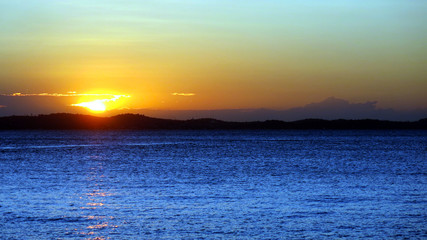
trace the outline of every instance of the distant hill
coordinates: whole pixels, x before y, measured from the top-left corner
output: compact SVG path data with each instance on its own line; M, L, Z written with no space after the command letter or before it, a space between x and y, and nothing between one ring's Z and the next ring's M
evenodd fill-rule
M160 129L169 130L178 129L182 130L223 129L423 129L427 130L427 118L411 122L384 121L371 119L359 120L333 120L309 119L297 121L287 122L275 120L247 122L228 122L209 118L185 120L177 120L154 118L136 114L124 114L111 117L98 117L87 115L63 113L33 116L20 116L0 117L0 130L37 129L76 129L99 130L117 130L121 129L136 130L151 130Z
M295 121L303 119L323 119L327 120L342 119L372 119L396 121L416 121L427 116L427 109L400 110L379 108L376 107L377 101L370 101L362 103L352 103L346 100L333 97L330 97L322 101L308 104L304 106L283 110L263 109L239 109L195 110L167 110L145 109L133 109L113 110L106 113L109 116L118 115L124 113L143 114L154 117L160 118L177 119L182 120L194 118L210 118L219 119L225 121L235 121L239 122L252 121L264 121L272 119L284 121Z
M234 109L189 109L185 110L171 109L131 108L124 108L114 109L98 114L98 116L109 117L124 114L141 114L157 118L183 120L191 119L210 118L226 121L240 122L257 121L264 121L273 119L284 121L295 121L303 119L323 119L327 120L342 119L373 119L395 121L416 121L427 116L427 106L421 106L417 109L401 109L383 108L377 107L377 101L371 101L355 103L348 100L330 97L318 102L313 102L302 106L285 109L251 108L244 109L240 108ZM14 96L0 94L0 117L16 115L34 115L64 112L78 114L91 114L88 109L81 107L70 106L71 103L75 103L78 99L71 100L65 97L44 96L34 96L30 95Z

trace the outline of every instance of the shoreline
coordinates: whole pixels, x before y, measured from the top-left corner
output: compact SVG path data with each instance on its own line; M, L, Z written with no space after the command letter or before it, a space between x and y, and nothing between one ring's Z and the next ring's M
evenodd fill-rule
M416 121L406 122L369 119L350 120L346 119L329 120L319 119L306 119L290 122L275 120L243 122L231 122L208 118L185 120L178 120L155 118L137 114L124 114L111 117L99 117L88 115L61 113L33 116L18 116L0 117L0 130L427 130L427 117Z

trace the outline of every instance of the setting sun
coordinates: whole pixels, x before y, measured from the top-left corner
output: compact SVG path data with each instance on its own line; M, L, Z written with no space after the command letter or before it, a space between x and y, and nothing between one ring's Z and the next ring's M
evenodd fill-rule
M73 104L73 106L78 106L86 108L93 112L103 112L107 109L105 103L104 105L105 100L93 100L95 101L88 102L84 102L76 104Z
M79 103L71 104L71 106L87 108L86 109L94 113L99 113L123 107L123 101L120 100L123 98L128 98L131 96L127 95L102 94L96 94L90 93L92 94L76 94L80 96L81 96Z

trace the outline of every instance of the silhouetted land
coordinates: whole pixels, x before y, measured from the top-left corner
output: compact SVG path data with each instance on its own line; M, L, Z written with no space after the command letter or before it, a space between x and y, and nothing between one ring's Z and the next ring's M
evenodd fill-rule
M364 120L333 120L311 119L289 122L273 120L266 121L244 122L229 122L212 119L205 119L177 120L153 118L142 115L130 114L126 114L109 117L98 117L87 115L60 113L56 114L33 116L20 116L0 117L0 130L7 130L30 129L74 129L100 130L127 129L132 130L177 129L181 130L192 129L196 130L207 129L307 129L427 129L427 118L412 122L405 122L385 121L368 119Z

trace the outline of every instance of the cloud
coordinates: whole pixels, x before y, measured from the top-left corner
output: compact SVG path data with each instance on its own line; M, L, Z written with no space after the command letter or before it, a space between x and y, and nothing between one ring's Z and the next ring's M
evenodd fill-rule
M415 121L427 117L427 109L422 109L407 111L402 111L391 109L385 109L377 108L375 100L361 103L352 103L346 100L331 97L322 101L308 104L304 106L283 110L261 109L229 109L207 110L164 110L142 109L126 110L126 112L138 113L153 117L179 119L183 120L195 118L215 118L220 120L233 121L252 121L277 120L292 121L311 118L332 119L376 119L385 120L408 121ZM124 112L117 111L113 114L118 114Z
M20 115L37 114L45 114L61 112L78 113L86 114L88 110L76 105L84 101L99 100L103 103L114 102L119 99L132 97L128 95L121 95L105 93L98 94L96 93L86 93L68 92L66 93L22 93L0 94L0 105L6 107L0 107L0 116Z
M194 93L178 93L176 92L171 94L174 96L180 96L189 97L197 95Z
M65 93L20 93L4 94L0 94L0 96L15 97L71 97L90 96L102 96L114 98L126 97L130 97L130 95L123 95L109 94L107 93L103 94L89 93L91 94L83 93L79 93L71 91L64 94Z
M334 119L364 119L368 118L373 119L405 121L414 121L427 117L427 109L423 109L403 111L400 110L376 108L376 101L370 101L359 103L353 103L346 100L331 97L321 101L308 104L304 106L283 110L259 109L236 109L202 110L167 110L133 109L119 106L111 110L107 110L106 115L113 115L125 113L138 113L153 117L180 119L203 118L216 118L221 120L236 121L260 121L273 119L278 120L291 121L311 118ZM126 95L102 94L81 94L73 92L62 94L55 93L27 94L0 94L0 116L39 114L46 114L60 112L78 113L87 114L88 112L83 107L71 106L80 100L80 96L97 96L95 97L88 97L88 101L93 99L101 101L105 103L115 104L113 99L131 97ZM194 96L194 93L173 93L174 96Z

